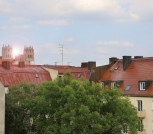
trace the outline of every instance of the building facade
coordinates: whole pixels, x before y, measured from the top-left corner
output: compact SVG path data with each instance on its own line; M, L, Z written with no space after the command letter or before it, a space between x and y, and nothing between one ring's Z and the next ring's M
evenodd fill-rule
M13 50L12 46L8 45L9 46L4 46L3 44L2 51L2 58L3 60L8 59L12 59L13 57Z
M138 134L152 134L153 132L153 57L148 57L144 58L141 56L136 56L132 59L131 56L123 56L123 59L111 58L110 59L110 64L103 74L99 80L102 86L108 86L109 90L114 89L114 87L117 87L123 91L123 96L129 96L129 98L131 102L137 109L139 118L140 118L140 124L144 124L144 129L142 132L142 127L138 128Z

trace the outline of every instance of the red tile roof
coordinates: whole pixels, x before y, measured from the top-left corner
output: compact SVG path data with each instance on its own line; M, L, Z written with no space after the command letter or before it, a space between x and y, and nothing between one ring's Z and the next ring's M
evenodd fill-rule
M89 79L90 75L90 69L89 71L87 67L81 67L67 66L63 66L49 65L45 65L43 66L51 69L59 70L58 71L59 74L67 73L65 72L70 71L75 77L75 79L77 79L81 77L83 78L83 80ZM80 77L77 76L81 75L80 76Z
M17 84L18 85L20 85L23 81L32 83L36 84L40 84L45 81L51 81L51 78L49 73L40 66L38 65L27 65L24 67L18 67L18 65L11 65L10 69L6 69L1 66L3 65L0 65L0 79L1 83L5 86L13 86Z
M100 81L104 81L109 80L114 81L123 80L123 82L120 86L120 87L124 92L124 94L135 95L153 95L153 81L147 89L146 91L139 91L139 89L138 82L141 81L153 80L153 57L150 57L148 58L132 59L132 61L131 63L125 71L123 71L123 61L121 60L119 60L108 68L104 74L101 78ZM129 91L125 91L125 90L128 85L132 85L132 86ZM119 67L116 71L115 68L116 66L120 66Z

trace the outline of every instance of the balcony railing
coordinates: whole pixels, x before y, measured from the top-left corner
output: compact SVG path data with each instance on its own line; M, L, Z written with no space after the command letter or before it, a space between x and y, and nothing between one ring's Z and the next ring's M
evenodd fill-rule
M138 117L143 118L145 118L146 114L147 113L143 110L144 111L138 111Z
M146 133L145 129L144 131L138 131L137 134L146 134Z

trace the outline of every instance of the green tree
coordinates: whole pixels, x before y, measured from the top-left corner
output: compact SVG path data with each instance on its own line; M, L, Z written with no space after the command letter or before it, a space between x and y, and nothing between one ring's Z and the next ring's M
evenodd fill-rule
M26 107L26 111L24 108L24 117L22 121L21 129L25 131L30 134L121 134L124 129L126 129L132 134L136 134L138 124L138 120L136 108L132 105L127 97L122 97L120 91L116 90L107 90L107 88L103 90L99 84L91 83L88 81L79 81L72 79L72 75L68 73L63 78L59 78L55 81L51 82L46 82L42 84L34 91L32 95L26 94L22 105ZM34 119L33 120L32 124L28 125L30 118ZM17 124L14 122L12 121L12 124ZM19 114L19 120L20 118L20 111ZM26 93L24 92L18 92L21 93ZM13 105L13 100L11 104ZM20 105L15 106L19 107ZM10 95L12 90L11 89Z
M26 83L24 83L20 86L16 86L12 88L10 86L9 91L9 92L10 93L6 94L5 114L5 133L8 134L25 134L31 129L30 120L31 116L29 110L29 108L27 106L27 101L28 103L30 99L34 97L34 93L36 89L35 85Z

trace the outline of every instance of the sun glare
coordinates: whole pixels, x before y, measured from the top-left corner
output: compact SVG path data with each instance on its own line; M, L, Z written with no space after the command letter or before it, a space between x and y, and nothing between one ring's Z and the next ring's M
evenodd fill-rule
M18 49L13 49L13 57L16 58L14 57L20 54L18 53L20 53Z

